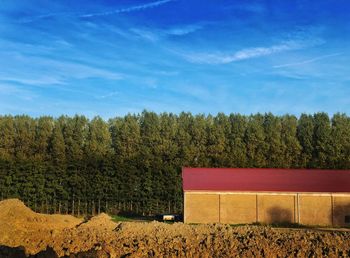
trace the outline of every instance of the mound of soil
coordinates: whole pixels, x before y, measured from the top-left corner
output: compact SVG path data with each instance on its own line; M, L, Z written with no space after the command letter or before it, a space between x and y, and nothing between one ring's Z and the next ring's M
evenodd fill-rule
M5 254L5 257L18 257L36 255L35 257L350 257L350 231L324 231L308 229L279 229L263 226L246 226L232 227L228 225L218 224L191 225L180 223L168 224L157 222L144 223L134 222L114 223L107 214L101 214L85 222L68 215L44 215L33 212L18 200L7 200L0 203L0 257Z
M52 215L40 214L33 211L29 208L25 206L23 202L17 199L9 199L0 202L0 226L9 226L14 227L21 230L33 230L42 229L44 224L46 229L51 230L58 230L66 228L70 228L74 227L82 221L82 220L69 215Z
M107 230L111 231L116 228L116 227L118 224L114 222L113 222L111 217L105 213L102 213L90 219L90 220L85 223L81 224L80 227L82 229L87 228L99 230Z

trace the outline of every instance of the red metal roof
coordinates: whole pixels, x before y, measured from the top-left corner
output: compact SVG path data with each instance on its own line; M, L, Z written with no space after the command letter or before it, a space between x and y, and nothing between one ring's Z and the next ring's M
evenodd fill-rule
M283 169L249 168L183 168L182 172L183 182L183 191L197 190L208 191L234 191L289 192L301 192L350 193L350 170L334 170L312 169Z

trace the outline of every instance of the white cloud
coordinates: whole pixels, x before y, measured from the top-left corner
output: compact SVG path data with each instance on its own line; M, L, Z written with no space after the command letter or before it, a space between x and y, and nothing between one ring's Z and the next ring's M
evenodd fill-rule
M341 53L335 53L333 54L325 55L317 57L310 59L305 60L297 62L283 64L281 65L276 65L272 67L274 68L281 68L293 66L297 66L306 64L311 63L324 59L340 55Z
M19 20L18 23L24 24L27 23L31 23L39 20L48 18L52 17L67 16L75 16L71 13L67 12L61 12L59 13L52 13L44 14L36 16L25 17Z
M129 30L138 36L148 41L154 42L158 41L159 38L156 33L152 32L151 30L145 29L135 28L133 28Z
M1 77L1 79L0 81L6 81L18 83L23 84L34 85L38 86L42 85L57 84L65 84L65 82L60 78L53 76L38 76L40 77L32 76L27 76L21 77L23 76L9 77L4 76L6 77Z
M118 91L114 91L109 93L108 93L104 95L96 96L95 98L99 99L103 99L112 97L118 95L119 93Z
M92 13L78 14L80 13L69 12L51 13L39 15L38 16L26 17L18 22L21 23L30 23L35 21L52 17L68 16L69 17L88 18L100 16L115 15L115 14L132 12L145 10L148 9L157 7L172 1L175 1L173 0L158 0L160 1L156 1L144 4L136 5L131 6L117 9L110 11Z
M129 31L133 33L134 35L127 35L127 38L129 39L136 38L133 36L135 35L141 38L151 42L156 42L169 36L184 36L199 30L202 29L202 26L197 24L188 24L190 25L186 25L175 27L173 27L166 29L142 28L131 28Z
M239 11L252 12L250 13L262 14L266 12L266 10L265 6L262 5L257 3L244 3L242 4L237 4L229 6L224 6L223 9L226 10L232 11L234 12Z
M174 0L159 0L161 1L157 1L145 4L132 6L124 8L117 9L112 11L102 12L86 14L79 15L79 17L85 18L99 16L111 15L121 13L137 11L143 10L156 7L167 3L172 1Z
M35 57L19 54L14 57L11 55L0 55L0 57L7 57L8 60L17 65L4 68L0 70L0 81L6 81L37 86L65 84L68 79L73 79L100 78L110 80L120 80L124 78L125 75L89 64L67 61L55 60L43 57Z
M308 47L318 45L323 43L325 41L318 39L314 39L312 40L291 40L285 41L278 45L274 45L267 47L261 47L245 48L235 52L231 54L222 53L218 52L214 53L200 53L180 54L188 61L193 63L208 64L226 64L238 61L266 56L279 53L286 51L302 49Z
M16 85L12 85L14 84L0 82L0 97L3 96L7 95L8 96L15 96L20 99L25 100L32 100L37 97L37 95L33 93L33 92L22 88Z
M189 34L201 29L202 27L202 26L195 24L191 24L193 25L188 25L181 27L174 27L169 29L164 32L167 34L176 36L180 36Z

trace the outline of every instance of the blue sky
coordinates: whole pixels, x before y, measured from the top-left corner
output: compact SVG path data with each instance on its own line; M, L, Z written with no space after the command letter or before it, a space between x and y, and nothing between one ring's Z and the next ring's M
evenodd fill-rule
M48 115L52 116L82 114L92 117L98 115L108 118L129 113L137 113L145 109L157 112L173 112L190 111L194 113L241 113L272 112L276 114L296 114L323 111L330 113L343 112L350 114L350 2L346 0L330 1L323 0L245 1L223 1L213 0L199 1L177 0L103 1L1 0L0 5L0 114L28 114L33 116Z

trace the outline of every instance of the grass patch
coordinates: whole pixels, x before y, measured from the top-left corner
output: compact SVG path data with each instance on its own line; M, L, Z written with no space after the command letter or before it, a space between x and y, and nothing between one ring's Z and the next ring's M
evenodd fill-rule
M113 221L118 222L149 222L155 220L155 217L151 216L144 216L131 213L118 213L120 214L111 215Z
M133 219L131 218L119 215L113 215L112 218L112 220L116 222L120 222L133 221Z
M271 223L273 224L258 222L253 222L255 223L248 224L242 223L244 224L230 224L231 227L249 226L265 227L278 228L310 228L310 226L307 226L302 224L286 222L278 223Z
M270 224L271 227L276 228L308 228L308 226L302 224L296 223L284 222L280 222L282 223L274 223Z

